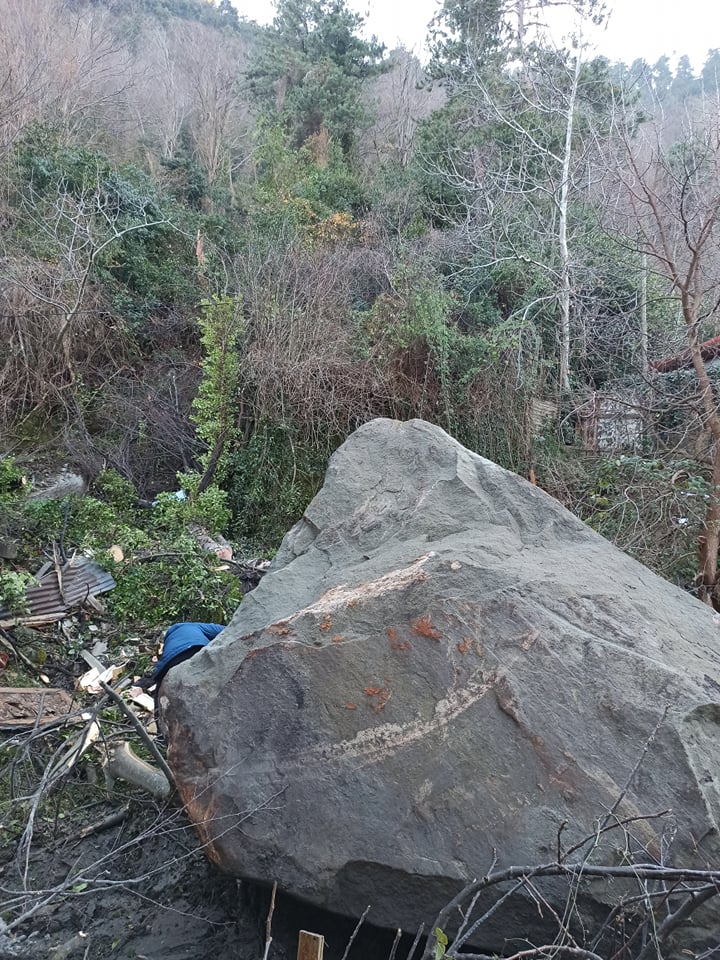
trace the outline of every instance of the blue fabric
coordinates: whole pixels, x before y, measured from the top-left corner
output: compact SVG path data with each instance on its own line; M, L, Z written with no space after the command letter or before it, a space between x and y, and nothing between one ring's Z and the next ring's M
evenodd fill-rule
M183 622L171 625L166 631L162 656L153 673L153 677L158 683L173 664L178 657L185 655L185 659L191 650L195 652L205 646L224 629L223 625L209 623Z

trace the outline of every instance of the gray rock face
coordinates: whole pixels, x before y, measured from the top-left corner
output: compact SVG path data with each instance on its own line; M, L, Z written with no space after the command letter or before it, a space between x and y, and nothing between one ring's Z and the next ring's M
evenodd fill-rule
M710 610L624 555L537 488L462 447L438 428L423 422L376 420L358 429L332 458L324 487L286 538L270 570L221 635L198 656L172 670L162 689L170 759L184 802L216 863L239 875L271 883L323 907L357 916L371 903L370 921L412 929L427 922L468 879L484 875L496 854L499 865L545 863L556 858L558 830L566 848L591 833L610 810L619 819L674 811L672 832L666 819L639 819L627 829L601 835L592 862L621 863L630 847L642 863L664 860L704 869L719 865L717 827L720 804L720 630ZM556 920L522 895L483 926L482 946L501 950L506 936L525 936L537 944L554 933ZM578 893L578 909L590 922L605 912L605 885L586 880ZM706 907L706 920L696 920L685 944L715 935L720 919ZM566 882L544 885L543 892L561 913L567 897Z

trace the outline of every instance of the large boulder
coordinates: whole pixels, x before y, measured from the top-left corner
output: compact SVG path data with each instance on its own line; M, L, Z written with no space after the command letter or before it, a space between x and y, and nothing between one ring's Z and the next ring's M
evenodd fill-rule
M221 635L196 657L171 671L161 691L170 760L183 801L216 863L238 875L270 883L337 912L358 916L371 903L370 920L411 930L428 922L469 878L482 876L491 865L546 863L600 826L636 817L625 829L599 832L591 855L594 863L671 862L704 869L718 866L720 633L711 610L625 556L538 488L471 452L430 423L375 420L356 431L331 459L324 487L285 538L270 570ZM501 949L506 936L548 942L559 922L524 890L487 921L478 935L486 948ZM607 885L588 879L575 891L577 916L591 924L606 913ZM705 919L696 919L684 943L704 943L720 925L718 914L706 908ZM565 911L568 882L557 880L542 890L558 912ZM653 818L671 808L674 818Z

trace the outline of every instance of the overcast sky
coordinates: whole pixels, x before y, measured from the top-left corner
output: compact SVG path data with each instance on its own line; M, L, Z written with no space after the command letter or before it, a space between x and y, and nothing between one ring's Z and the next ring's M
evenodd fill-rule
M607 5L611 12L608 25L597 35L597 50L600 54L629 63L637 57L643 57L652 64L664 53L674 59L681 54L689 55L696 71L703 65L709 49L720 48L720 0L609 0ZM420 52L425 38L427 25L441 5L441 0L349 0L349 7L366 16L368 34L373 33L390 48L401 43ZM272 0L233 0L240 14L262 23L271 22L273 15Z

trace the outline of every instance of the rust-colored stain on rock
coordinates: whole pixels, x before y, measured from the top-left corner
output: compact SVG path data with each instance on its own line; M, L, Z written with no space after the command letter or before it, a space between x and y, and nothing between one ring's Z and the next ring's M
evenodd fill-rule
M423 616L413 619L410 624L412 632L420 636L439 641L443 634L435 628L429 616Z
M374 712L378 713L382 712L391 696L391 691L388 685L381 687L368 687L364 688L364 692L368 698L372 700L371 706Z
M390 646L392 650L403 651L412 649L412 643L408 640L401 640L398 636L397 632L392 628L387 628L386 632L389 640Z

